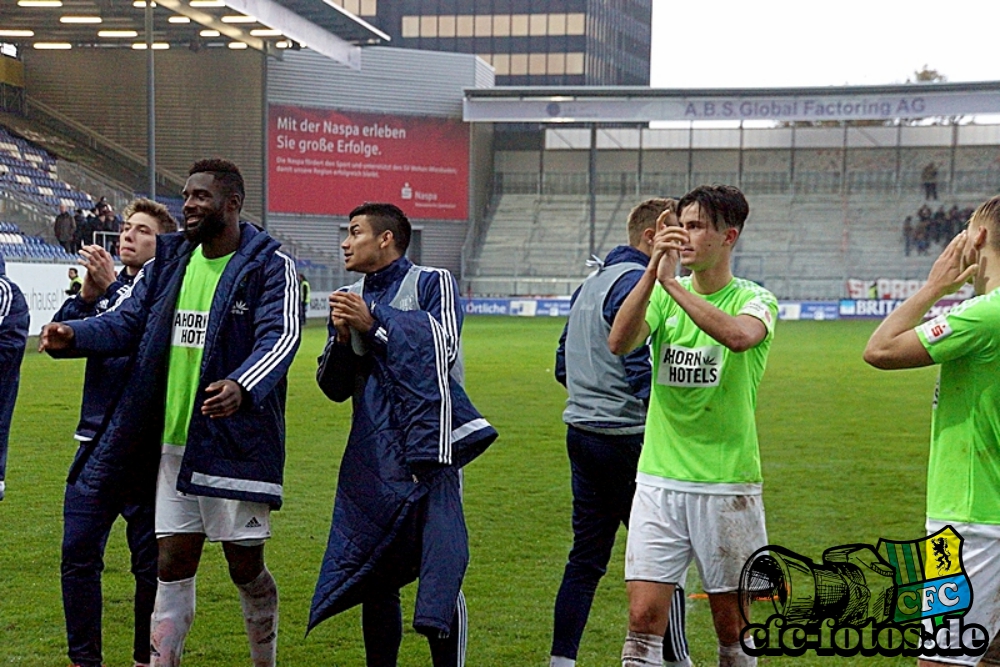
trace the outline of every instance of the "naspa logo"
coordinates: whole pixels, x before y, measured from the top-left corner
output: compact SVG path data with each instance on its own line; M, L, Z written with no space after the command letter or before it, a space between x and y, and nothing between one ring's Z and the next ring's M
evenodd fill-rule
M962 537L949 525L929 537L905 542L881 539L876 547L865 544L842 545L825 550L820 564L780 546L769 545L751 555L742 571L739 592L746 624L741 639L743 651L752 656L801 655L810 649L820 655L874 655L931 658L938 656L983 656L989 645L988 631L979 624L962 622L973 601L973 590L962 562ZM750 609L762 610L768 619L763 623L752 623Z

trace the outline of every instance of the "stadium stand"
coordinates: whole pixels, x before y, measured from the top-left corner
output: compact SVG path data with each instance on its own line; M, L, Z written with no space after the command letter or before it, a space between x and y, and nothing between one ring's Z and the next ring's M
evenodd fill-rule
M748 194L752 211L735 256L736 273L764 284L782 298L801 299L841 298L847 277L872 278L884 277L924 278L937 253L906 255L899 221L919 208L922 202L916 195L888 196L872 193L842 195L808 192L801 194ZM475 294L569 294L592 269L586 265L589 246L589 207L587 195L504 194L499 197L477 256L466 263L467 278ZM614 246L624 241L620 227L632 204L657 194L642 195L597 195L595 254L602 257ZM948 209L954 204L965 209L974 198L943 202Z
M62 247L46 242L42 237L23 234L16 224L9 222L0 222L0 253L6 260L21 261L33 261L72 262L76 261L77 257L66 252Z
M55 157L24 139L16 136L0 127L0 188L19 193L22 198L55 209L62 203L72 208L89 209L93 207L93 198L88 194L78 190L57 178Z

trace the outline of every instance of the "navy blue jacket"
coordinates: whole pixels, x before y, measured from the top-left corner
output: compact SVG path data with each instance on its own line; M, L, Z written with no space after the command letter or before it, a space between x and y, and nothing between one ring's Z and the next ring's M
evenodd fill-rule
M648 345L644 345L622 357L628 383L635 397L648 403L652 370ZM642 276L642 271L628 271L618 279L607 294L602 311L603 316L608 325L613 325L614 319L628 295ZM622 245L614 248L606 255L605 266L611 266L625 262L632 262L647 266L650 257L630 246ZM556 354L555 369L556 380L566 386L565 346L568 323L562 331ZM572 297L571 304L575 301L580 288L577 288Z
M6 276L4 259L0 255L0 481L5 479L7 453L11 422L19 385L21 363L27 342L29 323L29 310L25 299L19 287Z
M419 280L416 310L400 310L389 305L411 265L404 257L381 271L365 277L363 296L376 322L367 336L369 353L358 357L350 345L337 343L333 329L320 363L316 379L327 397L339 402L353 396L353 422L340 470L330 535L310 612L309 629L331 616L364 601L369 586L390 585L399 587L420 576L414 625L421 632L449 630L468 557L467 538L457 486L457 470L483 452L498 437L492 426L476 411L459 383L449 373L458 358L461 315L454 278L446 271L424 268ZM447 492L449 475L456 493Z
M240 244L219 280L209 314L201 373L176 489L189 494L257 501L280 507L283 495L286 374L299 344L299 289L293 261L278 251L280 244L265 232L242 222ZM94 437L101 442L79 470L71 471L71 479L86 492L116 484L124 470L143 469L143 482L154 486L162 440L167 369L176 303L188 261L195 247L179 233L158 235L156 258L147 263L129 298L103 316L67 323L74 329L76 350L91 355L134 355L134 366L128 380L129 389L106 416ZM224 379L236 381L245 393L239 410L229 417L212 419L200 414L207 384Z
M91 357L86 364L80 419L75 434L76 439L82 442L91 441L101 424L109 406L114 405L120 395L125 383L129 356L119 357ZM115 281L111 283L102 296L92 303L86 303L79 294L67 299L53 317L52 322L63 322L97 316L111 309L125 296L129 294L135 277L128 274L126 269L122 269ZM81 449L80 454L86 453Z

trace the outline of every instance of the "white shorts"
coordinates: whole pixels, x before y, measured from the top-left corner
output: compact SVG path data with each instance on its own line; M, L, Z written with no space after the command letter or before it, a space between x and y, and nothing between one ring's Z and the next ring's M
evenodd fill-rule
M696 562L705 593L729 593L738 589L742 568L749 557L767 543L762 497L758 495L717 495L674 491L639 482L633 501L627 538L625 580L675 584L682 580L692 559Z
M971 583L973 598L973 604L962 619L964 625L975 623L983 626L991 639L995 638L1000 628L1000 526L973 524L952 523L926 519L926 531L928 535L934 534L949 524L962 536L962 563ZM982 656L959 656L934 656L932 660L947 663L966 665L976 665Z
M177 480L183 455L165 451L161 456L157 484L157 492L155 506L155 530L157 538L180 534L201 533L211 542L239 542L245 546L259 545L270 536L270 506L265 503L185 494L176 490Z

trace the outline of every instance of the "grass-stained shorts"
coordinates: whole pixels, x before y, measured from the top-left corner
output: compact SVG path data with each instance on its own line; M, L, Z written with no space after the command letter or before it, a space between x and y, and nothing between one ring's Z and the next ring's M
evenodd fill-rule
M646 484L639 481L633 502L627 539L625 581L646 581L671 584L681 582L691 561L696 562L705 593L725 593L737 590L742 569L747 559L767 542L762 497L758 495L718 495L676 491Z

